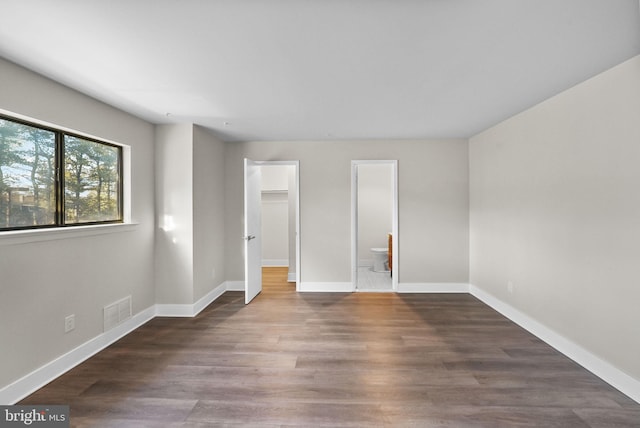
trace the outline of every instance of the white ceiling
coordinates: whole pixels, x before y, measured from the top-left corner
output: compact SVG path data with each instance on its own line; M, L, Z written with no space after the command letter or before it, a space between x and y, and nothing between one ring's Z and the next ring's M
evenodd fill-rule
M193 122L212 129L224 140L408 139L446 137L468 137L586 79L640 53L640 14L637 0L183 0L0 0L0 55L19 64L154 123Z

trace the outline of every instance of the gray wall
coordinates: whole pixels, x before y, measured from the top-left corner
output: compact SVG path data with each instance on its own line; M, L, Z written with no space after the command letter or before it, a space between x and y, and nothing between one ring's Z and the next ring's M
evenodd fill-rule
M190 304L194 302L193 285L193 248L194 244L193 201L193 124L181 124L179 125L160 125L156 127L156 148L155 152L156 170L156 204L157 228L155 246L157 303Z
M468 146L466 140L429 140L424 141L264 142L227 143L225 155L226 198L225 203L227 232L226 247L227 280L243 280L242 246L243 188L242 158L248 157L254 160L300 160L301 250L301 282L351 282L351 159L399 159L400 282L417 283L468 283Z
M263 266L287 266L289 261L288 216L288 192L283 193L263 193L261 201L262 213L262 260Z
M289 262L289 208L288 203L289 171L294 167L285 165L265 165L261 167L262 179L262 194L261 198L262 216L262 254L263 266L287 266ZM295 246L290 250L295 252Z
M193 183L194 267L194 303L210 291L224 282L226 278L224 247L225 232L224 215L224 143L217 139L203 128L194 125L193 160Z
M18 244L8 244L4 236L0 238L0 340L1 345L0 388L98 335L103 332L103 306L131 294L134 314L155 304L153 260L154 223L153 126L15 65L0 59L0 108L74 130L128 145L131 149L132 171L132 221L140 224L131 231ZM76 329L70 333L64 334L64 318L71 313L76 315Z
M640 313L638 309L640 262L640 57L636 57L472 138L470 142L470 271L471 283L509 304L640 381ZM509 280L513 285L513 293L508 290Z
M224 252L224 237L225 233L223 201L224 197L224 144L203 128L189 124L161 125L156 127L156 212L158 224L156 239L156 272L157 304L192 304L225 281Z

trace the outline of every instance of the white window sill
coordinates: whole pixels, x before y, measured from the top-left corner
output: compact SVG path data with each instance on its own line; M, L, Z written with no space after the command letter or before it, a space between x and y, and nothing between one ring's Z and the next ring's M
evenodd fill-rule
M86 226L74 226L54 228L35 229L8 231L0 232L0 246L46 241L68 239L131 231L135 230L139 224L137 223L116 223L114 224L88 225Z

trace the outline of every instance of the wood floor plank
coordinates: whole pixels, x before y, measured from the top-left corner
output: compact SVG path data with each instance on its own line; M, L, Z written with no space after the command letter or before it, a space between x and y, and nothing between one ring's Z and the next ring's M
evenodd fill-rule
M604 428L627 427L640 427L640 411L632 409L617 409L604 413L595 409L584 408L586 409L577 408L574 412L592 428Z
M387 426L403 426L434 428L484 428L488 427L497 428L527 427L534 428L591 428L586 423L570 410L564 408L488 406L481 407L464 405L445 406L439 405L431 405L425 406L414 403L406 403L397 405L383 405L381 409Z
M276 403L256 401L246 401L242 402L234 401L200 401L187 420L191 422L224 422L250 424L285 424L293 426L319 427L324 426L336 426L336 421L340 421L338 426L369 427L384 426L380 408L377 404L324 403L284 402Z
M398 427L640 427L640 406L589 372L471 296L463 294L321 293L295 293L295 284L286 282L287 268L272 268L263 270L263 292L249 305L245 305L243 292L227 292L194 318L156 318L22 401L22 404L70 404L72 427L247 427L337 426Z

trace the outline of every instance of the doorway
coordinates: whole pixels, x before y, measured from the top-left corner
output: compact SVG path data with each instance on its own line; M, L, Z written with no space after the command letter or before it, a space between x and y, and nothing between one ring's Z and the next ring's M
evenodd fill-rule
M288 266L288 282L295 282L298 291L300 280L299 190L299 161L252 161L245 158L245 303L249 303L262 289L262 265ZM287 236L285 240L273 234L276 230Z
M296 282L296 252L295 248L296 226L295 218L296 214L296 191L295 177L296 169L294 165L264 163L261 167L262 176L261 191L262 226L262 267L287 267L287 282Z
M397 160L359 160L352 162L352 274L353 290L363 292L389 292L397 290L398 270L398 205Z

